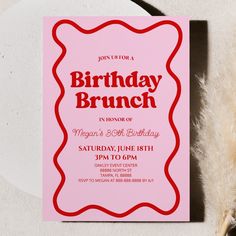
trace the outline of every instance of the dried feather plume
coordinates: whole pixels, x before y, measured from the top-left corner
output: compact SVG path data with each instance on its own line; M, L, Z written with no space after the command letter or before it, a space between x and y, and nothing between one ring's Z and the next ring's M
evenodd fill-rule
M227 65L222 73L207 79L207 83L204 79L201 79L202 97L203 108L200 115L200 119L196 127L198 131L198 139L193 149L198 160L201 171L201 175L205 197L206 219L216 226L216 236L226 236L230 229L236 226L236 56L233 60L229 60L229 64Z

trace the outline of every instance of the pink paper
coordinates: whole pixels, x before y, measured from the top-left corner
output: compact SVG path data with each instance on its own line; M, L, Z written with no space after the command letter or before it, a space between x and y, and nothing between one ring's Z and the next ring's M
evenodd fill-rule
M43 216L44 220L71 221L189 221L189 22L186 18L156 17L75 17L71 18L45 17L44 22L43 116Z

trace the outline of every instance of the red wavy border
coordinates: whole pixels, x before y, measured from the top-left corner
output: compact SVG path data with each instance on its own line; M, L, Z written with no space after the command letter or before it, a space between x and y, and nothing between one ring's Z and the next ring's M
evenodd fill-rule
M55 42L60 46L62 50L61 54L53 66L52 71L54 77L60 88L60 94L56 101L54 109L56 118L59 125L62 131L64 136L63 140L61 144L55 153L53 159L54 164L61 176L61 181L56 190L53 196L53 204L55 209L59 214L70 217L77 216L90 209L96 209L114 217L121 218L126 216L130 214L136 210L142 207L148 207L159 213L163 215L170 215L178 208L180 200L180 194L178 188L169 173L169 166L172 160L179 149L180 141L179 135L172 118L174 110L179 99L181 92L181 84L177 76L173 72L170 67L171 62L179 49L181 45L183 36L182 35L182 31L180 27L176 22L169 20L165 20L158 22L143 29L137 29L124 22L120 20L111 20L101 24L95 28L89 29L85 29L81 27L74 22L68 19L64 19L57 22L54 26L52 30L52 36ZM177 92L174 100L170 108L168 116L169 122L172 129L175 135L176 143L174 148L172 152L165 163L164 170L166 177L173 188L175 192L176 198L175 203L172 208L168 210L164 210L148 202L142 202L134 206L125 212L119 213L111 211L99 205L92 204L84 207L76 211L72 212L68 212L64 211L58 206L57 199L60 192L65 182L66 177L62 169L58 163L58 157L61 152L65 146L68 139L68 135L66 130L60 117L59 110L59 105L65 93L65 89L56 72L58 66L64 57L66 53L66 48L62 42L57 38L56 32L58 27L63 24L68 24L85 34L91 34L96 32L110 25L114 24L118 24L123 26L133 32L138 34L142 34L150 31L160 26L168 24L175 27L178 33L178 40L176 45L173 51L168 59L166 64L166 68L168 72L175 81L177 88Z

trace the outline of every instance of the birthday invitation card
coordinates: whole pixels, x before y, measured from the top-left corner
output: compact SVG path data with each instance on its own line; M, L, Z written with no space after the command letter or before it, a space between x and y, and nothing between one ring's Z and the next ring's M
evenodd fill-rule
M189 221L189 55L189 20L180 17L45 17L43 37L43 93L43 220L70 221Z

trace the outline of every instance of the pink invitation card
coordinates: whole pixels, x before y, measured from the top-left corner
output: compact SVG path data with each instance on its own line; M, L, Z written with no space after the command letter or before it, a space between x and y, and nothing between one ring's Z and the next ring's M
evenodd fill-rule
M43 220L70 221L189 221L189 20L185 18L160 17L45 17L43 37L44 42L43 71Z

